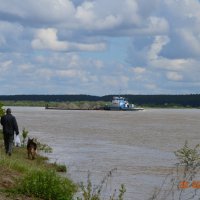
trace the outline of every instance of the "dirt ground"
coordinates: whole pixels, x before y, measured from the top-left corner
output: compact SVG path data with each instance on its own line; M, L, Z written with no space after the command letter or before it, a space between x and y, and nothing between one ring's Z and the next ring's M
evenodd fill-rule
M14 185L14 180L16 177L17 176L7 169L3 168L5 167L0 166L0 199L3 200L13 200L13 198L2 192L2 190L7 189L9 189L13 187ZM14 198L15 199L21 200L22 199Z
M12 189L15 185L16 181L17 178L21 176L21 174L8 168L9 167L5 167L2 165L0 165L0 200L39 200L39 199L32 197L30 197L22 195L17 195L15 194L13 195L6 192L7 193L3 192L8 189ZM3 149L3 145L1 143L0 145L0 149ZM1 153L0 156L2 156ZM12 160L12 157L11 158Z
M14 187L15 186L15 182L16 178L20 176L20 174L3 167L4 166L0 166L0 200L40 200L33 197L29 197L22 195L14 195L2 192L6 189L10 189Z

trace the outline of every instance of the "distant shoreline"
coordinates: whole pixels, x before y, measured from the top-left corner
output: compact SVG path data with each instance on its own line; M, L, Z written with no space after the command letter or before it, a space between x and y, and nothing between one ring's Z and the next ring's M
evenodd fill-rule
M107 110L103 108L111 102L90 102L86 101L78 102L53 102L35 101L0 101L2 102L4 106L9 107L7 106L26 107L43 107L48 110L91 110L91 111L94 110L100 111L105 110ZM136 105L136 108L152 109L200 109L200 107L183 106L177 105L167 105L163 106L155 105Z
M92 108L92 109L104 106L112 101L113 96L120 96L114 94L112 95L99 96L85 95L0 95L0 100L4 105L23 106L37 106L44 107L48 104L51 107L65 107L75 109L80 109L78 108L85 109ZM170 95L164 94L156 95L138 95L123 94L119 95L127 99L130 104L133 104L138 107L163 108L200 108L200 94L192 94Z

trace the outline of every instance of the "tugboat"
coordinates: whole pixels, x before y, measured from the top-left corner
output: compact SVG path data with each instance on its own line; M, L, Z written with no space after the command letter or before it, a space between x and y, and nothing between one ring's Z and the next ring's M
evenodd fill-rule
M129 104L129 102L123 97L118 96L114 96L110 105L107 105L103 108L106 110L124 111L130 111L145 110L142 108L137 108L133 105L135 104Z

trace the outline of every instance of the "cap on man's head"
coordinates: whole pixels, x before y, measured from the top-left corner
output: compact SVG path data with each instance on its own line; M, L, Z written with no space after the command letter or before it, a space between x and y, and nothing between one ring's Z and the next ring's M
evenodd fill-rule
M6 111L7 114L11 114L11 109L9 107Z

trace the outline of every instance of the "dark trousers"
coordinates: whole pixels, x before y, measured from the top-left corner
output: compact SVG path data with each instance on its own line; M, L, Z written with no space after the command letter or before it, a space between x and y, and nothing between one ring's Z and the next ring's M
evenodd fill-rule
M14 135L12 134L4 134L4 138L5 152L9 154L13 153L12 152L13 147Z

